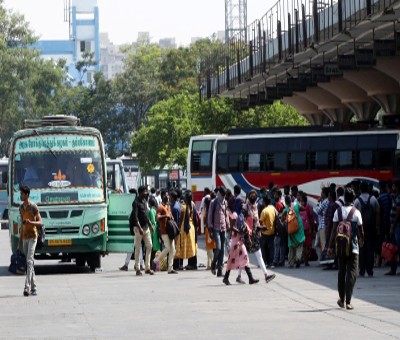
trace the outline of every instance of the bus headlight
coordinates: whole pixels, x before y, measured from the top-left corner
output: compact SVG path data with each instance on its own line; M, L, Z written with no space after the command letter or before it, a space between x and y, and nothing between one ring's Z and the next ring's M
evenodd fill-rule
M82 231L85 236L88 236L90 232L90 227L87 225L84 226Z
M95 235L96 234L99 232L99 226L96 222L95 225L94 223L92 227L92 231Z

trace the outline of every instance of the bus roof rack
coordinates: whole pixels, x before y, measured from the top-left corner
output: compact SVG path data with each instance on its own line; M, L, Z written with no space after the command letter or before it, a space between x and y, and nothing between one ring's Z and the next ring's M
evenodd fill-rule
M74 116L70 115L69 116L65 115L54 115L52 116L45 116L41 119L37 119L33 120L26 119L24 122L24 127L27 128L36 128L48 126L80 126L80 119Z

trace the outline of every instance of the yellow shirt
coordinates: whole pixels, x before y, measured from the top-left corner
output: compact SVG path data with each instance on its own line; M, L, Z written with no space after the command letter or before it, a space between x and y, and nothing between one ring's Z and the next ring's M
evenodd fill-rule
M263 209L261 213L260 220L261 225L267 228L267 230L263 231L262 234L267 235L274 235L275 233L275 226L276 210L273 205L269 205Z
M22 205L20 213L21 213L21 221L26 220L31 220L31 221L35 219L35 215L32 214L32 210L31 205L33 205L33 210L36 215L38 210L38 209L36 205L30 202L29 203L26 208ZM38 235L36 226L32 224L23 224L22 227L22 240L37 238Z

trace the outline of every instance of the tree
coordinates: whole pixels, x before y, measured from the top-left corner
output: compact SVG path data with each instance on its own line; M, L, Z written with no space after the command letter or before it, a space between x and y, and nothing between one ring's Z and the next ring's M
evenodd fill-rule
M54 107L53 97L56 90L62 85L63 71L51 62L40 59L38 52L28 47L37 40L22 16L5 9L3 0L0 0L0 122L1 154L7 154L7 142L14 132L22 127L24 119L37 118L51 112Z
M201 131L196 117L199 109L199 104L194 95L190 95L183 93L159 102L152 107L148 114L148 119L139 130L135 132L132 144L132 151L138 155L139 163L145 172L157 167L162 168L166 166L170 168L177 164L186 167L186 163L189 139L193 135L199 134Z
M117 75L114 84L114 88L118 105L122 107L122 114L127 125L131 131L137 130L146 118L146 114L151 106L157 102L160 94L160 65L161 51L158 45L151 44L139 46L135 54L131 52L128 55L125 62L125 68L123 73Z

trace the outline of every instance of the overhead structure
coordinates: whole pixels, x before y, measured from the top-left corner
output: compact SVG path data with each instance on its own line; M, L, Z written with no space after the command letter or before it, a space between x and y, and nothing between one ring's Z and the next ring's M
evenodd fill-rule
M226 42L235 36L241 34L243 38L241 39L247 42L246 34L247 22L247 0L225 0L225 40Z

